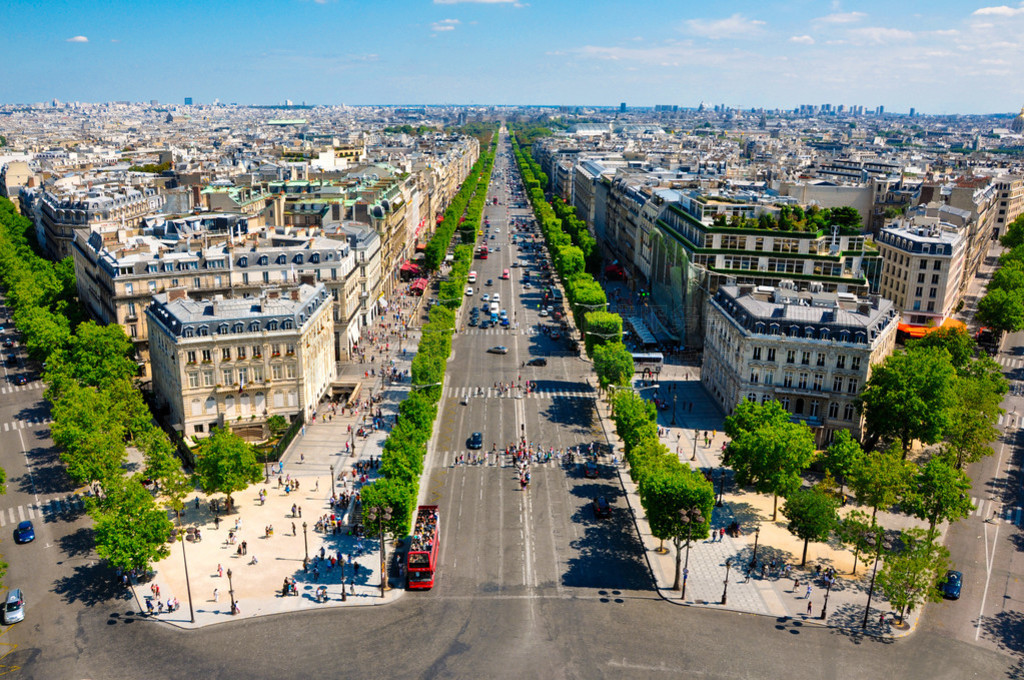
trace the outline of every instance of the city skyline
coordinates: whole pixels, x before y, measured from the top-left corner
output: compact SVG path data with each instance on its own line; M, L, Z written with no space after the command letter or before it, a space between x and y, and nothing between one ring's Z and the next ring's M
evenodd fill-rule
M188 96L199 102L354 104L523 104L613 106L623 101L630 106L721 104L738 107L794 108L802 104L884 106L887 111L931 113L1014 113L1024 101L1024 87L1012 77L1024 63L1024 49L1015 38L1024 27L1024 3L1004 5L997 0L920 2L784 2L755 7L734 0L709 6L658 1L628 7L608 2L590 3L584 12L577 3L504 0L406 0L374 4L334 0L254 1L242 9L185 2L139 5L123 3L69 7L62 3L15 0L8 15L20 17L18 29L7 37L4 59L12 75L0 87L2 102L154 100L180 104Z

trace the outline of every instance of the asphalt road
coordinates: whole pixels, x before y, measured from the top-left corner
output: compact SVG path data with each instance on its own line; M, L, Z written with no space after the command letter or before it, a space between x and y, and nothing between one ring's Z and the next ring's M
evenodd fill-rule
M392 606L285 615L227 623L192 633L138 619L134 605L116 597L65 537L79 535L81 520L44 526L37 544L6 550L12 577L50 583L57 592L39 597L55 604L35 608L1 640L18 644L0 665L21 667L11 675L36 678L241 678L331 676L351 678L882 678L1016 678L1015 657L932 626L933 610L926 611L922 630L907 640L884 642L783 620L687 608L664 602L653 593L641 551L610 469L594 480L552 463L534 467L530 491L520 492L514 468L497 465L452 466L471 431L484 432L485 449L511 441L521 431L530 440L557 447L592 441L597 435L590 397L570 395L585 392L586 364L575 358L551 358L546 368L520 369L521 361L549 350L549 338L523 334L456 334L447 388L482 387L523 374L567 395L522 398L471 397L466 405L446 391L425 483L428 499L441 505L442 543L437 586L432 591L408 593ZM525 311L516 279L498 288L522 327L537 322L536 310ZM499 256L475 264L483 279L497 279L512 253L503 245ZM612 500L613 517L598 521L590 511L590 499L600 492ZM502 205L487 209L493 226L507 239L506 197L500 193ZM13 466L17 440L3 438L3 465ZM508 355L488 355L485 349L500 344L511 348ZM44 439L29 446L48 461ZM500 155L495 169L506 170L509 161ZM9 478L23 478L26 471L8 469ZM43 547L52 529L50 553Z

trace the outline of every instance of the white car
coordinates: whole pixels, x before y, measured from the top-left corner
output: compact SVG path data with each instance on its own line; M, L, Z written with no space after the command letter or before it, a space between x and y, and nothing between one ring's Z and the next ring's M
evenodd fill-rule
M490 296L488 293L484 293L482 296L482 300L483 302L487 302L490 300Z
M546 317L550 314L549 313L546 309L541 309L539 312L539 316L542 317Z
M490 306L490 310L492 314L498 314L500 310L500 305L496 302L491 302Z
M466 292L466 296L472 296L474 293L474 289L471 287L467 287Z
M492 301L496 303L500 302L500 293L494 293L492 297Z

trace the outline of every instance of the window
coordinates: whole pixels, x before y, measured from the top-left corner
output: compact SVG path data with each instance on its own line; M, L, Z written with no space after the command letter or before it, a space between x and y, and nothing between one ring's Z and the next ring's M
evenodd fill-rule
M234 382L234 371L231 369L223 369L222 374L222 384L227 385L232 385Z
M245 271L242 275L242 281L244 285L248 285L249 283L249 274Z
M916 287L915 292L915 297L919 297L923 295L923 287Z
M202 349L201 352L202 361L207 363L212 361L212 355L210 349Z
M927 311L932 312L936 311L935 310L935 302L930 300L927 304Z
M294 379L296 376L296 368L294 363L288 363L285 368L285 372L286 378L290 379Z
M262 274L262 278L264 283L269 283L270 281L269 272L263 270Z
M130 283L125 283L125 294L128 295L132 295L133 293L133 284L129 282Z
M844 369L846 362L846 355L838 355L836 361L836 369Z
M195 372L189 372L187 375L188 384L189 388L199 388L199 374Z
M186 353L186 359L188 363L195 363L197 358L197 353L193 350L188 350Z
M754 347L753 350L753 360L757 361L761 360L761 353L762 355L761 347Z
M847 392L850 394L856 394L858 390L858 386L859 384L857 379L849 378L847 386Z
M271 346L271 356L280 356L281 350L281 345L277 343L273 343Z
M243 386L248 383L248 371L244 368L240 368L238 371L238 380L239 384Z
M801 357L801 365L809 365L810 361L811 353L808 351L803 351Z
M818 417L819 413L820 406L820 402L816 401L812 401L810 405L810 410L809 417Z
M793 384L793 374L789 372L785 372L784 377L783 386L787 388L791 388Z
M218 326L218 334L227 334L229 330L229 328L228 324L222 324Z
M807 384L808 374L802 372L799 376L799 381L798 385L799 389L807 389Z
M847 404L844 408L843 420L850 421L854 420L855 412L855 408L853 404Z
M748 393L747 397L747 401L751 402L752 403L756 403L757 401L757 397L756 393Z
M222 285L222 276L220 275L215 275L214 278L214 286L217 287L221 287Z
M843 376L835 376L833 380L833 384L832 391L837 392L841 392L843 385Z
M756 384L759 382L759 374L757 370L752 370L750 374L750 382Z
M201 281L199 277L194 277L193 280L193 288L198 289L202 288L201 287Z
M774 385L774 376L773 371L766 371L764 378L764 385Z
M272 380L281 380L282 378L283 370L281 365L273 365L271 368Z
M286 354L289 355L293 355L295 352L295 346L291 344L287 344L286 347Z
M779 400L779 401L783 408L788 411L790 408L790 400L788 397L784 397Z
M919 273L917 281L917 283L924 283L925 281L925 274L923 273Z
M919 265L922 270L927 268L927 260L925 259L921 259Z
M127 315L129 318L133 318L137 316L136 305L134 301L127 302Z
M853 356L851 362L851 366L852 370L859 370L861 363L861 358L858 356Z
M240 346L236 348L236 355L239 360L245 360L247 356L247 350L245 346Z
M252 373L252 381L255 383L262 383L264 380L264 376L263 367L252 367L251 371Z
M203 384L204 387L212 387L214 384L214 372L211 370L206 370L202 372Z
M942 269L942 260L935 260L933 264L933 270L936 271L941 271Z
M231 361L231 352L230 348L224 347L226 348L222 348L222 361Z
M824 352L818 352L816 359L816 364L819 368L825 366L826 356Z
M833 419L838 418L839 412L839 405L835 402L831 402L828 407L828 418Z
M931 287L929 291L929 298L935 298L937 295L937 290L935 287Z
M787 357L786 362L790 364L795 363L796 354L794 350L787 350Z
M932 285L938 285L940 281L940 277L938 274L934 274L931 281Z
M152 293L156 292L157 288L156 282L154 281L149 281L148 284L148 289L150 293Z
M773 362L776 361L776 348L768 348L767 353L767 361Z
M824 377L822 374L815 374L813 377L812 389L815 391L822 391L822 388Z
M252 348L252 354L253 358L262 358L262 346L258 345L254 345Z

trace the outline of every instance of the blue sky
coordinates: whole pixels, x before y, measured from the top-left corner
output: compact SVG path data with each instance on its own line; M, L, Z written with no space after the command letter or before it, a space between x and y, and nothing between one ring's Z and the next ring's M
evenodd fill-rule
M503 104L632 105L720 103L735 106L793 107L800 104L859 104L928 113L1016 112L1024 102L1024 2L993 0L901 0L847 2L836 0L650 0L253 0L243 3L220 0L57 1L53 0L9 0L1 52L0 102L143 100L180 103L186 95L200 102L279 103L286 99L329 104Z

